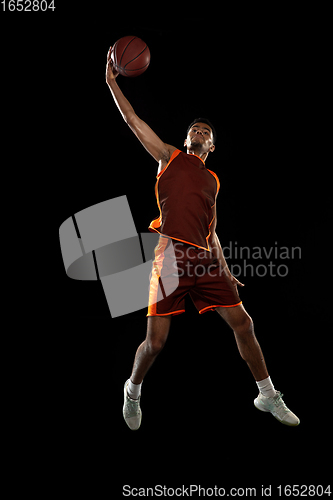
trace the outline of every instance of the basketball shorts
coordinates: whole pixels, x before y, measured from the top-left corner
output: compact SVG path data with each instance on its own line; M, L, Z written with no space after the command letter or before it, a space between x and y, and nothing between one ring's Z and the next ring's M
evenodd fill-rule
M185 312L185 296L189 294L200 315L217 307L234 307L242 303L238 294L236 286L232 284L231 280L223 270L217 259L208 251L161 236L155 250L155 256L150 277L149 294L148 316L176 315Z

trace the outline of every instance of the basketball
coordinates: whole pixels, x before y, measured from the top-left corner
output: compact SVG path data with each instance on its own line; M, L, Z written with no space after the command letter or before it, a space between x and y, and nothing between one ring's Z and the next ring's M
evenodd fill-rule
M115 70L124 76L135 77L140 75L148 68L150 61L150 51L148 46L144 41L137 37L133 36L125 36L116 41L111 52L111 60Z

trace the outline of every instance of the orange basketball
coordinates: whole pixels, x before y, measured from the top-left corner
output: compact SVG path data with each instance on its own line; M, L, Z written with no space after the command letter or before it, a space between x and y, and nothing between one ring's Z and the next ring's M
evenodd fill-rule
M148 68L150 61L150 51L148 46L144 41L137 37L133 36L125 36L116 41L111 52L111 60L115 70L124 76L134 77L140 75Z

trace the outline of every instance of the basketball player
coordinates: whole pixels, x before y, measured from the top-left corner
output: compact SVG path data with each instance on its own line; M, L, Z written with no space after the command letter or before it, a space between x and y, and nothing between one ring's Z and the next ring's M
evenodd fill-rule
M146 339L137 349L131 377L125 382L123 416L130 429L136 430L140 427L142 416L140 407L141 387L143 379L167 340L172 316L184 313L185 294L189 293L200 314L214 309L233 330L241 357L246 361L259 388L259 395L253 402L259 410L271 413L281 423L290 426L297 426L301 420L286 407L280 392L275 389L268 373L263 355L255 335L252 319L246 311L238 295L237 286L245 286L230 273L216 231L216 199L219 188L219 181L217 175L205 167L208 157L215 149L216 132L212 124L206 119L199 118L189 126L184 144L187 154L163 142L144 121L137 116L133 108L120 89L116 81L118 74L112 66L110 49L107 57L106 80L114 100L124 120L145 148L158 163L156 194L160 216L151 223L149 229L160 234L159 242L155 250L155 258L151 275L148 311L148 322ZM178 272L178 286L174 290L175 268Z

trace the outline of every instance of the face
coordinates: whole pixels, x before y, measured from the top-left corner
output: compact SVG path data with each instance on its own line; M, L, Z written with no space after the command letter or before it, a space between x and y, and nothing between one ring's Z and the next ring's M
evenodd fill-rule
M201 153L214 151L215 147L213 143L213 133L211 129L208 124L199 122L193 125L189 131L186 139L183 146L187 146L188 149L192 149L191 148L200 150Z

